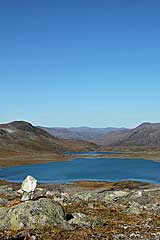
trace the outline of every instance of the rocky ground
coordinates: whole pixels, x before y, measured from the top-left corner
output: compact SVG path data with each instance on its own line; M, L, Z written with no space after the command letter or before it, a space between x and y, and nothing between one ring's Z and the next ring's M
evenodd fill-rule
M143 239L150 240L148 239L160 240L160 186L136 182L105 183L101 182L80 182L72 184L60 185L38 185L36 189L34 184L32 186L34 191L31 192L20 186L20 184L10 183L0 181L0 240L18 240L27 239L34 240L38 239L43 240L48 240L52 239L61 240L67 239L72 240L81 240L116 239L127 239L138 240ZM17 191L21 188L21 191Z

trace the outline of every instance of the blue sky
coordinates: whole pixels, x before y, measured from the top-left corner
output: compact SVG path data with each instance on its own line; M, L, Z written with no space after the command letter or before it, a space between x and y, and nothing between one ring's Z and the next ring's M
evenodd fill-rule
M0 122L6 122L14 120L25 120L37 125L56 126L93 126L97 127L120 126L133 127L145 121L160 122L160 26L160 1L156 0L67 0L7 0L0 2Z

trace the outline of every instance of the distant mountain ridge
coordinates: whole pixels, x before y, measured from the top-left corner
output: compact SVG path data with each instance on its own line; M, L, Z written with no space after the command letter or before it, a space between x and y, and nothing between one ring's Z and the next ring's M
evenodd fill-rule
M152 123L146 122L141 124L135 128L131 129L123 128L92 128L86 127L72 128L41 128L43 129L55 136L58 136L59 138L72 139L78 139L85 140L96 143L97 145L107 147L132 147L136 146L143 147L147 146L154 147L160 147L160 123Z
M47 151L55 153L63 153L67 151L71 151L75 152L82 151L95 151L101 146L104 150L106 146L107 147L137 147L135 146L144 147L160 147L160 123L142 123L137 127L133 129L117 128L91 128L87 127L73 128L56 128L36 127L29 123L24 121L15 121L10 123L4 124L0 124L0 150L12 151L25 152L37 152L42 151L47 152Z
M101 128L83 127L71 127L67 128L55 127L44 127L40 126L39 128L40 128L46 131L52 135L62 139L66 139L81 140L93 142L96 142L108 133L117 131L124 130L124 128L113 128L115 127Z
M15 121L5 124L0 124L0 149L10 150L15 151L23 151L27 152L27 151L31 152L42 151L47 151L55 153L62 153L66 151L87 151L96 149L96 144L83 141L66 140L55 137L50 134L44 130L36 127L29 123L24 121Z

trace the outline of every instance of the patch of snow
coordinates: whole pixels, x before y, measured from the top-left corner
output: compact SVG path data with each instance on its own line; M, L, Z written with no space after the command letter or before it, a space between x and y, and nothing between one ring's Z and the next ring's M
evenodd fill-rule
M16 131L16 130L11 129L7 128L0 128L3 130L9 132L7 133L12 133Z

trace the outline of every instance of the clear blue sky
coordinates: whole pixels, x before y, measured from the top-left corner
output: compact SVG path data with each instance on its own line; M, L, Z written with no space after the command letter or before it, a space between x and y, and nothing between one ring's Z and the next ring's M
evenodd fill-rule
M0 122L6 122L14 120L26 120L38 125L55 126L94 126L98 127L117 126L133 127L144 121L160 122L160 0L153 0L35 0L6 0L0 2Z

